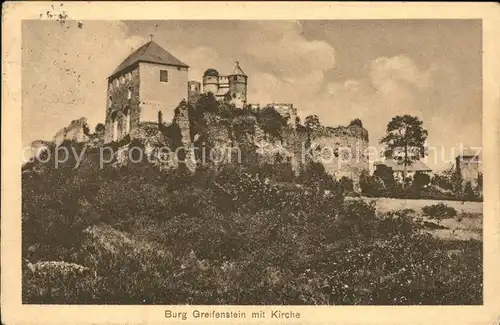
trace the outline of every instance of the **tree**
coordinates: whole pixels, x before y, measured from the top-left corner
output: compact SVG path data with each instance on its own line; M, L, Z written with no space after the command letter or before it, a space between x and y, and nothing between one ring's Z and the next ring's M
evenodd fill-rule
M357 119L352 120L349 125L350 126L356 126L363 127L362 121L360 119L356 118Z
M379 177L383 182L387 191L387 196L392 196L395 192L395 185L396 183L392 169L382 164L383 165L378 165L376 170L374 171L373 175Z
M386 134L379 142L386 145L386 155L391 157L398 156L401 158L396 161L404 166L404 171L403 175L406 175L406 168L416 161L425 156L425 143L428 133L423 127L423 122L418 117L407 115L402 116L398 115L391 120L387 125Z
M162 126L161 125L163 124L163 113L160 111L158 111L158 125Z
M483 193L483 177L482 173L479 173L477 179L476 188L475 186L475 191L478 197L481 198Z
M281 128L286 125L286 119L277 111L271 107L267 107L260 111L258 116L258 120L262 126L263 130L267 133L273 136L277 137L281 137Z
M95 133L99 135L103 135L105 131L105 127L104 124L100 123L98 123L95 128Z
M430 181L430 176L424 173L417 171L413 178L411 182L411 184L405 193L405 196L409 198L421 198L421 194L423 189L429 185Z
M309 132L313 131L317 129L321 126L319 119L317 115L310 115L306 117L304 121L304 125L308 130Z
M476 199L476 195L473 189L472 185L470 181L469 181L465 183L463 191L463 200L466 200L471 201Z
M413 180L412 184L419 188L420 189L430 184L430 176L426 174L421 172L417 172L414 177Z
M201 95L196 104L195 110L200 116L203 112L207 112L215 114L219 112L219 104L213 93L209 92L210 93Z
M434 175L431 181L433 186L437 186L443 190L452 191L454 190L454 183L453 185L454 176L456 173L455 167L451 166L450 168Z
M453 208L448 206L442 202L440 202L440 203L428 206L423 206L422 211L424 216L428 216L431 219L436 220L438 225L440 225L441 221L445 219L452 218L457 216L457 211Z
M379 176L374 175L370 175L367 171L363 171L360 176L360 186L362 194L369 197L380 197L385 195L387 191L386 190L384 182Z

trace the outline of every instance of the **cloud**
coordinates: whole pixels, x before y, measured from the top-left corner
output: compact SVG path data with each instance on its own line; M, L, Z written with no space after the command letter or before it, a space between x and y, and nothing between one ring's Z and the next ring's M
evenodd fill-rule
M481 78L473 79L470 75L481 75L480 64L464 55L456 59L452 54L457 51L429 52L423 44L408 44L396 52L387 51L392 45L375 38L356 43L349 42L356 33L356 26L325 33L324 23L317 26L322 32L313 34L306 28L308 24L291 21L83 21L83 29L79 29L76 22L69 22L67 29L56 22L30 21L23 24L23 144L38 139L50 139L58 129L66 125L73 119L86 116L92 127L104 119L106 100L106 77L132 51L149 40L149 34L153 34L156 42L189 66L189 78L201 81L203 72L209 68L215 68L222 74L229 74L237 60L249 77L248 98L250 103L289 102L296 106L302 119L309 114L318 114L323 124L335 126L348 123L355 118L361 118L369 132L372 144L376 144L384 132L388 121L397 114L410 114L420 116L429 130L429 142L452 145L461 139L456 133L457 128L468 133L467 140L474 145L481 142L481 121L477 117L481 107ZM421 39L426 44L434 44L435 51L442 50L431 36ZM404 38L405 34L394 29L394 35Z
M235 61L239 61L242 68L249 77L249 84L248 95L249 101L264 104L270 102L292 102L298 106L311 109L315 106L309 99L316 96L323 86L325 79L325 72L335 67L335 49L325 41L307 40L303 35L303 27L295 21L242 21L242 22L226 22L223 28L219 26L203 37L194 31L199 25L188 25L183 28L175 29L176 36L169 35L169 32L157 32L159 43L190 66L189 77L201 81L202 73L208 68L216 68L222 75L230 72L234 66ZM189 46L179 44L173 41L184 38L191 39Z
M400 90L400 87L407 86L414 87L418 89L423 89L431 87L431 76L430 71L423 71L418 68L413 60L407 56L403 55L392 57L381 57L372 61L370 65L370 76L372 84L378 91L391 94L395 90Z
M141 45L141 37L127 37L124 23L113 21L83 21L83 28L77 28L77 21L69 21L63 26L55 21L24 21L23 26L22 78L23 100L22 106L23 146L37 139L50 139L61 128L67 125L71 120L86 116L93 126L104 119L104 112L106 92L106 78L131 51Z
M433 77L433 70L425 70L419 69L415 62L408 56L401 55L392 57L379 57L368 63L369 70L366 78L358 80L349 79L341 82L330 82L326 84L324 96L318 99L316 112L325 125L348 124L353 118L361 118L369 132L371 144L377 146L379 139L383 136L388 122L396 115L409 114L421 117L424 110L428 111L429 107L422 107L422 99L434 90Z

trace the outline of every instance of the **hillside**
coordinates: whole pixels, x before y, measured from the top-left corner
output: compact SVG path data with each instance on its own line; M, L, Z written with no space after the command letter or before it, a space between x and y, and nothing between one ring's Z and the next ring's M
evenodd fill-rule
M23 174L23 258L27 261L23 270L23 303L145 304L465 304L481 304L482 282L481 241L441 241L428 235L403 211L377 215L374 206L363 201L345 201L344 196L351 188L349 184L334 180L321 165L311 164L298 176L286 169L272 164L228 164L219 168L199 168L192 172L184 168L166 172L149 163L99 166L98 147L88 151L78 169L73 169L75 161L69 161L55 169L46 164L44 169L26 170ZM458 251L460 256L447 254L450 250ZM66 146L79 146L66 142Z
M220 104L207 97L200 100L197 106L180 104L172 123L144 123L129 137L104 145L101 133L88 134L89 143L60 139L58 145L47 143L43 162L37 161L24 165L22 175L23 303L136 304L480 304L482 300L482 243L478 240L441 240L432 236L409 209L376 211L377 202L358 198L346 200L346 196L357 197L354 180L346 177L333 177L329 166L310 159L297 161L294 151L315 139L319 145L328 145L329 141L347 144L353 139L369 140L360 123L336 129L320 126L312 131L299 123L291 125L276 111L237 110L227 104ZM204 160L203 150L189 151L193 147L206 150L219 149L220 157ZM64 151L71 153L64 162L55 153ZM225 157L227 148L238 154ZM77 129L64 134L81 134Z

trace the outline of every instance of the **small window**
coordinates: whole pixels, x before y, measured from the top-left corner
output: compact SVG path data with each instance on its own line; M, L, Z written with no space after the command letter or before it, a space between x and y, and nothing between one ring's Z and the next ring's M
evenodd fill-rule
M128 89L127 99L131 99L132 95L132 89L130 86Z
M168 82L168 71L166 70L160 70L160 81L163 82Z
M112 96L109 96L108 105L109 108L113 107L112 106Z

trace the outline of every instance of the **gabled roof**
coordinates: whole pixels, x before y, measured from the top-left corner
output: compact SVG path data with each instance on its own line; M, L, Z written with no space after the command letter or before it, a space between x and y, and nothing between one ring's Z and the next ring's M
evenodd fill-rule
M457 158L460 157L478 157L479 155L478 150L476 150L468 148L465 148L458 154Z
M405 166L403 164L399 164L396 160L392 159L386 159L386 160L379 162L375 162L374 164L375 166L382 165L392 168L393 171L403 171L405 170ZM406 171L427 171L429 172L433 170L420 160L414 162L410 165L406 167Z
M139 48L127 57L114 71L110 76L112 76L138 62L146 62L182 67L189 67L187 65L175 57L156 43L154 41L150 41Z
M232 73L230 74L233 75L241 75L246 76L246 75L243 71L239 65L239 62L236 62L236 65Z

